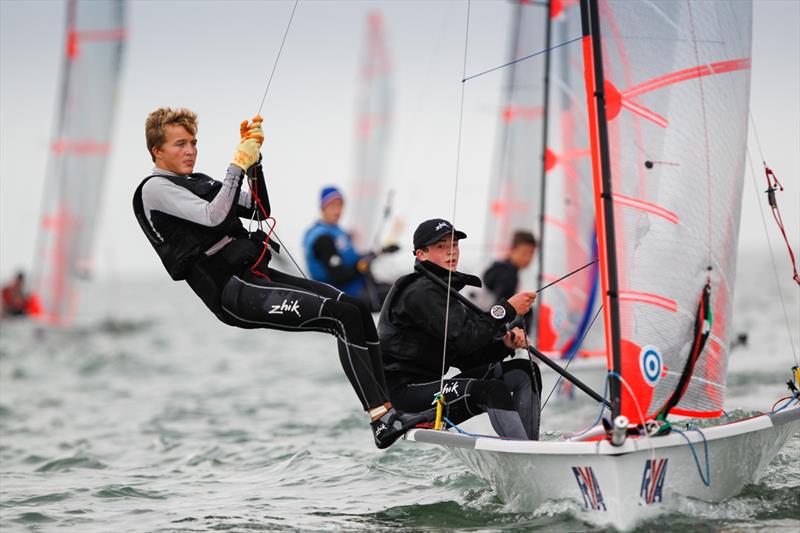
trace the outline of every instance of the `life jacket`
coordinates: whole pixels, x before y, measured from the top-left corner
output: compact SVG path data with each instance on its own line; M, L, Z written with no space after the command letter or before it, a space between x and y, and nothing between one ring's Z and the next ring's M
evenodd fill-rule
M165 178L209 202L215 199L223 184L204 174L194 173L187 176L150 175L143 180L135 191L133 199L133 209L140 226L158 255L167 271L174 281L186 279L189 268L213 245L225 237L246 237L246 233L237 215L236 206L238 199L238 191L228 215L222 223L214 227L210 227L199 224L155 210L151 211L150 218L152 226L144 211L142 200L142 188L153 176Z
M318 221L305 234L303 244L310 277L315 280L330 284L334 284L328 272L328 266L316 257L313 250L314 244L318 238L324 235L330 236L333 240L338 253L342 260L342 265L346 267L355 267L361 257L353 246L350 236L337 225L328 224ZM364 276L360 276L337 288L349 295L357 296L364 289L365 283Z

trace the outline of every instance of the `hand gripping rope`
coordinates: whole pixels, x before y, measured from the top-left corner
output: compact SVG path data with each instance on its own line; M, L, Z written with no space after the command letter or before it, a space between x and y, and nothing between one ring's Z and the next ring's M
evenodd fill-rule
M765 173L768 186L766 190L769 204L772 210L773 216L781 232L787 247L791 260L793 271L793 280L800 286L800 276L797 269L795 257L787 236L777 203L776 195L776 191L784 191L783 187L772 170L764 162Z

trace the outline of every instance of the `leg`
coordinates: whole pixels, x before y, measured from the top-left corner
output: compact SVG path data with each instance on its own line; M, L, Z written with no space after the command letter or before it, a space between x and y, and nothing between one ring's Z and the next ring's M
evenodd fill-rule
M536 387L536 381L532 376L530 360L514 359L502 363L502 380L512 395L514 409L519 415L525 428L529 440L538 440L540 420L540 392Z
M286 275L276 276L270 268L270 280L253 276L233 277L227 282L222 292L222 309L234 320L251 327L259 327L289 331L316 331L330 333L338 338L340 357L343 368L365 410L388 403L388 398L372 370L372 365L358 308L351 304L329 297L341 294L330 286L316 282L311 282Z
M270 268L268 272L273 281L303 288L330 298L356 307L363 331L363 339L369 353L370 366L369 370L377 381L379 389L385 393L388 389L383 370L383 364L376 327L372 317L370 309L366 302L348 295L329 285L316 281L289 275Z

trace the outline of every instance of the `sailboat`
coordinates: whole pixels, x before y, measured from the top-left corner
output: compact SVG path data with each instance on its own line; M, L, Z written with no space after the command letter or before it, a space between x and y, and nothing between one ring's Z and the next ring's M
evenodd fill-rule
M66 325L73 319L77 310L77 280L88 278L92 271L92 248L107 160L111 150L110 140L126 33L123 0L70 0L66 7L66 34L60 91L54 137L51 144L34 265L31 313L37 320L56 325Z
M539 293L531 334L541 352L566 364L588 384L602 388L605 353L602 344L602 318L597 317L598 272L596 242L589 138L581 124L586 124L586 102L584 96L580 47L560 47L548 54L525 61L514 61L531 51L547 49L554 40L568 40L569 36L580 31L580 16L577 2L553 4L518 1L513 8L507 70L493 176L489 189L491 196L486 216L487 246L490 256L500 260L508 256L512 232L525 229L538 236L537 263L521 273L520 289L533 290L553 282L567 272L579 272ZM552 390L558 375L543 368L544 392ZM582 398L574 393L562 395L574 399Z
M372 235L373 230L379 232L383 229L382 217L387 206L385 183L385 166L391 131L392 115L391 63L387 47L383 19L378 11L368 13L360 76L360 89L356 125L356 168L348 197L348 217L358 225L352 236L357 249L366 250L377 247L381 235Z
M495 488L500 497L519 509L536 509L549 500L566 500L587 511L589 520L627 530L683 497L716 502L736 495L748 483L756 481L790 435L800 430L800 406L796 387L800 373L794 366L792 395L768 412L738 420L723 419L737 243L746 147L750 73L751 4L747 2L663 1L643 2L580 0L583 65L590 142L604 326L610 419L578 435L554 441L537 442L414 428L405 436L408 441L445 446Z

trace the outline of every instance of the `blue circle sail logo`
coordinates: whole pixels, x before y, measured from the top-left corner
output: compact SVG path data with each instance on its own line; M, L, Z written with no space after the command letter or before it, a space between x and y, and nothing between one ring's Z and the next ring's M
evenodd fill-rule
M640 353L640 369L646 381L650 386L654 386L660 380L663 368L662 362L662 358L656 347L652 346L644 346Z

